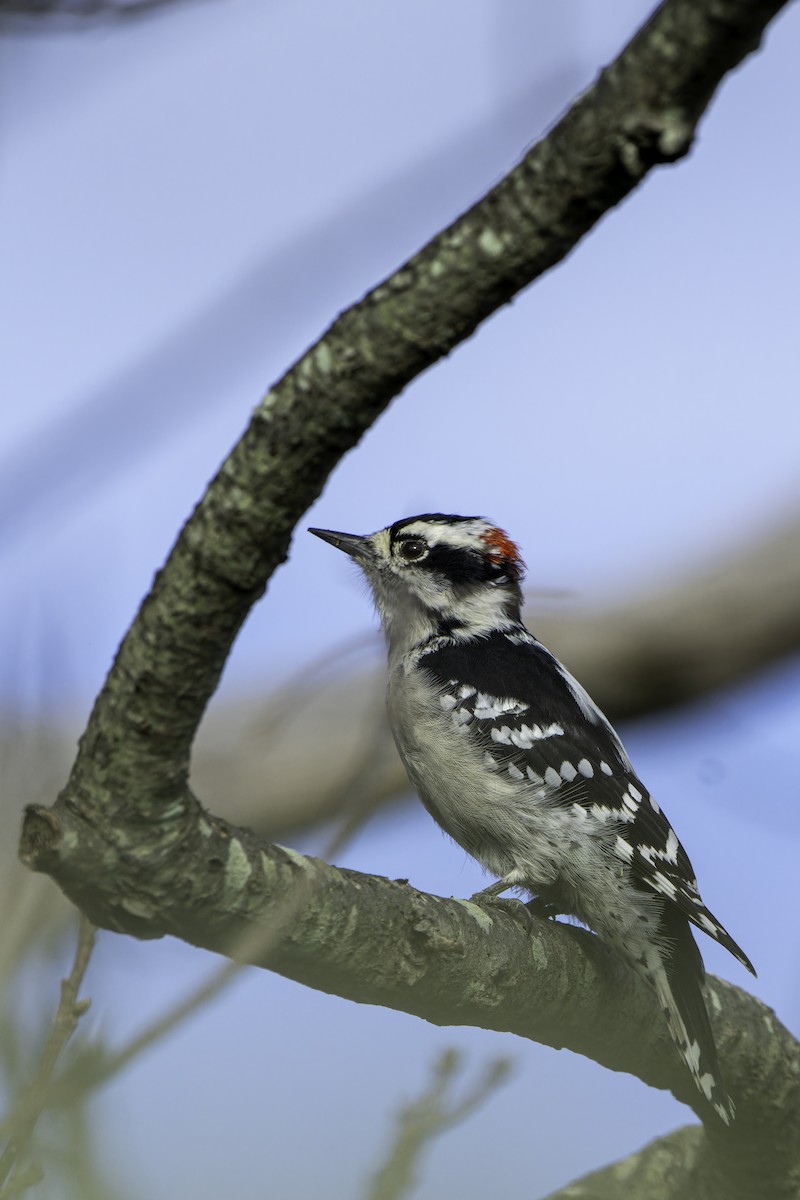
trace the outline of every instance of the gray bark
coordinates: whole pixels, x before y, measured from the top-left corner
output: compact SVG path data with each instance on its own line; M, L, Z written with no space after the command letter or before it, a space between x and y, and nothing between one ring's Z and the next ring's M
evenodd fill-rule
M269 846L187 801L156 824L136 824L110 796L108 823L90 819L74 805L28 812L23 851L30 864L54 874L92 920L140 937L174 936L360 1003L378 1004L410 1013L439 1025L470 1025L513 1033L547 1045L582 1053L610 1069L626 1071L694 1106L698 1095L666 1032L654 995L594 936L576 928L536 919L530 931L514 901L489 908L421 893L406 884L339 868L276 846ZM710 976L708 984L709 1009L725 1077L738 1109L733 1127L709 1129L695 1171L698 1193L742 1200L795 1198L800 1192L800 1046L764 1004L730 984Z

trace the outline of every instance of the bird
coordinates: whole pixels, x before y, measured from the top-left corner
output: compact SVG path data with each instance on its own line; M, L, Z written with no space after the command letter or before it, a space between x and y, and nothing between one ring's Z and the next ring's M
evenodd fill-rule
M690 859L662 810L637 775L616 731L571 672L523 625L521 582L526 570L519 549L505 531L484 517L429 513L402 519L367 536L311 527L310 532L349 555L367 576L388 649L387 713L394 739L410 780L435 822L497 880L473 898L491 900L512 889L529 896L534 913L572 916L593 931L653 989L664 1013L667 1028L696 1086L701 1114L729 1126L736 1111L723 1079L703 994L704 964L690 928L694 925L726 948L754 976L752 962L702 901Z

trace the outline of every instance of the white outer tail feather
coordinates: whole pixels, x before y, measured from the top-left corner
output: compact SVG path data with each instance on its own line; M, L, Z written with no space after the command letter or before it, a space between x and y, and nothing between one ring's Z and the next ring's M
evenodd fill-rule
M662 963L658 960L647 964L646 978L655 991L664 1012L671 1037L688 1068L697 1088L724 1123L729 1126L735 1116L735 1108L722 1079L717 1060L703 1063L699 1032L688 1030ZM707 1050L705 1057L710 1057Z

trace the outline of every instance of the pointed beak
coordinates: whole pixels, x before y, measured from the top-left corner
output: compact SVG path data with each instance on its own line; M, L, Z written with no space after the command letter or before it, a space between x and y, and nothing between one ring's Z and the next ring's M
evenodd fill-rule
M367 537L341 532L309 527L309 532L326 542L343 551L358 562L362 562L372 557L372 551Z

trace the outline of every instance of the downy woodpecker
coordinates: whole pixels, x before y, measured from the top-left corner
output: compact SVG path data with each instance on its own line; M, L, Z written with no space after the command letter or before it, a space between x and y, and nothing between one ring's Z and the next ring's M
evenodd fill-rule
M573 915L603 938L656 992L673 1039L707 1105L727 1125L735 1112L723 1081L702 992L703 963L690 929L690 922L719 942L754 974L751 962L701 900L691 862L664 814L636 774L616 732L571 673L521 624L521 583L524 567L518 550L506 533L485 519L433 513L407 518L366 536L315 529L310 531L348 554L363 570L372 589L389 649L388 716L400 755L422 802L442 828L499 881L485 890L490 896L515 887L535 897L552 912Z

